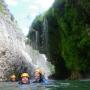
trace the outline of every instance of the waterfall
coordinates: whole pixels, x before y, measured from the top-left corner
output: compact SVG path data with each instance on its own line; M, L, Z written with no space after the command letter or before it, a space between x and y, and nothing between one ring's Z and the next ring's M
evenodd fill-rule
M35 68L39 68L43 70L42 71L46 74L45 75L47 78L48 76L53 74L55 70L54 71L54 67L48 60L47 62L47 58L45 54L48 54L46 55L50 56L49 53L49 46L48 41L49 43L48 38L48 22L46 17L43 17L43 21L42 26L43 28L40 30L37 29L37 30L31 27L30 30L30 43L31 44L27 45L27 51L30 55L32 59L32 62Z
M42 52L44 49L45 54L46 52L49 57L48 49L49 51L48 38L48 23L47 18L43 18L43 26L42 37L42 41L40 41L44 43L42 43L42 47L39 46L39 39L40 35L39 37L40 33L39 31L32 28L32 32L33 32L31 36L32 36L32 42L30 41L31 42L28 41L28 43L30 43L25 45L26 49L24 50L27 52L23 52L25 57L28 59L31 65L32 67L33 65L33 68L31 72L32 75L34 73L33 69L34 70L38 68L40 68L47 79L48 77L48 76L52 75L55 71L54 67L55 69L54 65L51 64L51 62L47 61L47 59L46 55L42 53L43 54L40 53L38 49L41 48L42 48ZM25 40L27 41L28 39Z
M48 43L48 22L46 17L43 17L43 31L42 36L44 43L43 42L43 47L46 52L48 52L49 48Z
M34 50L31 46L27 45L26 46L26 50L31 57L32 58L32 62L34 66L34 69L40 68L41 69L43 74L44 74L47 79L48 77L48 76L52 74L53 72L54 74L54 66L49 62L48 62L46 57L45 54L40 54L38 50Z
M17 69L18 68L19 68L23 61L25 63L23 64L27 64L30 68L33 68L32 60L30 56L29 55L25 50L26 46L25 48L25 37L22 33L20 29L18 28L16 23L10 20L11 19L4 16L4 15L0 13L0 81L5 80L7 79L5 78L9 76L9 74L14 73L14 68L16 68L15 65L18 65Z

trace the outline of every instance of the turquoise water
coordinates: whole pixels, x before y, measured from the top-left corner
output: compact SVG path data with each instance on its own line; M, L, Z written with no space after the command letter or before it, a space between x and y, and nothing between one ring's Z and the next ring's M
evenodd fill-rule
M40 84L36 84L24 85L20 85L17 83L12 82L14 83L11 82L0 82L0 90L90 90L90 80L81 80L79 81L49 81L49 84L46 85L42 84L44 85Z

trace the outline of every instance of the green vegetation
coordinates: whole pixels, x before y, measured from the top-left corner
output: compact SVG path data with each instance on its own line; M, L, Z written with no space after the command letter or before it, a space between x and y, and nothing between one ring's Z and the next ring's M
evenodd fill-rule
M14 20L14 16L12 15L7 7L7 4L3 1L5 0L0 0L0 14L2 14L4 16L10 18L13 22Z
M4 14L5 15L9 14L7 12L7 10L6 5L3 0L0 0L0 12Z
M88 0L65 0L59 1L61 0L55 0L55 2L52 7L47 11L43 17L44 18L46 18L48 22L48 52L44 52L47 56L49 61L53 63L52 64L56 65L55 66L56 72L54 76L54 77L64 79L62 78L76 79L80 79L80 78L85 76L85 75L89 74L90 68L90 11L90 1ZM34 23L34 22L38 20L39 21L37 17L32 24L32 28L33 28L36 30L41 30L43 34L43 28L37 28L38 27L41 25L41 27L43 27L42 23L43 21L43 19L41 19L41 24L37 22L38 23ZM29 32L28 37L31 35L31 32ZM44 51L44 48L43 49Z

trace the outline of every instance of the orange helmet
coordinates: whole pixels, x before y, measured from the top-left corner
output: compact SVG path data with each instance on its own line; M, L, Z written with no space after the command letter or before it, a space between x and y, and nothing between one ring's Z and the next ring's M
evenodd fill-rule
M14 79L17 77L15 76L17 75L12 74L14 75L11 75L11 79L15 78Z

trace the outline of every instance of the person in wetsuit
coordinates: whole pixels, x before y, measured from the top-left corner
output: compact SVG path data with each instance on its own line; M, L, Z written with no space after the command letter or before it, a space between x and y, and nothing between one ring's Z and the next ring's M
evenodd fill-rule
M35 83L47 83L47 81L44 76L41 70L42 69L37 69L35 70L34 79L36 79L32 82Z
M10 81L13 82L17 81L16 80L16 75L14 74L13 73L10 77Z
M21 76L19 83L20 84L30 84L30 77L28 73L22 73Z

